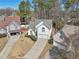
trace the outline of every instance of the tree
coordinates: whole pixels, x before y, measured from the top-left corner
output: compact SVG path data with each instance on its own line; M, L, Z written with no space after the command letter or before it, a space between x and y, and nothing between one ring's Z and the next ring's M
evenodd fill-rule
M19 10L18 14L20 15L23 22L26 22L27 20L27 18L28 20L31 14L31 5L29 0L24 1L24 0L20 2L19 6Z
M79 0L67 0L66 4L65 5L66 9L70 8L72 5L78 2L79 2Z
M34 10L34 11L37 15L38 18L43 19L41 18L46 19L50 19L50 15L51 11L50 13L52 6L53 8L55 0L33 0Z
M18 11L11 8L7 8L3 9L0 9L0 15L4 15L8 16L13 15L11 14L15 12L17 14Z

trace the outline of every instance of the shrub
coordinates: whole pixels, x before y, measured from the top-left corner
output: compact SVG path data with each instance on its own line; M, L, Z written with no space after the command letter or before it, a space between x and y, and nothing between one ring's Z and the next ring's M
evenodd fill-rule
M23 32L20 33L23 34Z
M28 35L28 33L24 36L26 37L30 37L30 35Z
M53 25L53 27L59 30L62 28L63 28L63 27L65 23L63 20L60 20L56 21Z
M35 36L26 34L25 37L29 37L30 38L34 41L38 40L37 39Z
M52 38L48 40L49 45L50 44L53 44L53 39Z
M0 38L6 37L8 35L6 34L0 34Z
M34 36L32 35L28 36L34 41L36 41L38 39Z

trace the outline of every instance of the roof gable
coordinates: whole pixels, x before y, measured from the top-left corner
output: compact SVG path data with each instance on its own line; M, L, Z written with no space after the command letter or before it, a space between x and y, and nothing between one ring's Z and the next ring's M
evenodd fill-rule
M29 28L30 28L34 31L35 31L35 27L39 27L37 25L43 24L49 29L51 29L52 24L52 20L39 19L38 20L32 21L30 21Z
M11 23L15 21L16 22L19 24L21 24L20 19L20 17L18 16L8 16L3 19L5 20L1 20L0 23L0 28L4 28L10 24Z
M37 28L43 24L45 22L41 22L35 26Z
M37 28L42 30L43 27L45 30L45 32L51 30L49 29L43 24L41 25Z

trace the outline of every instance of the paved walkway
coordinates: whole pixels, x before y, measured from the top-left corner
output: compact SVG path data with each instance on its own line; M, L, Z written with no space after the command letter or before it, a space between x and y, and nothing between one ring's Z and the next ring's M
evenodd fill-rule
M0 59L6 59L8 55L12 49L12 48L15 44L18 39L19 39L20 35L15 35L17 36L11 36L3 50L1 51L0 55Z
M47 53L41 58L44 59L51 59L50 56L49 51L47 51Z
M31 59L38 59L38 58L44 49L46 45L46 43L49 41L46 39L38 39L34 45L31 49L24 57L24 58Z

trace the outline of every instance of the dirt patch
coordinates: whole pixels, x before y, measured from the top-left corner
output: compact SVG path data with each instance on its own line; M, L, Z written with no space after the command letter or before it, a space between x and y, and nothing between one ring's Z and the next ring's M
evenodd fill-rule
M7 37L3 37L5 38L0 38L0 53L6 44L8 40Z
M15 45L12 50L8 57L8 59L16 59L17 56L21 57L25 55L32 47L34 44L34 42L29 38L25 37L25 35L23 33L20 38Z

